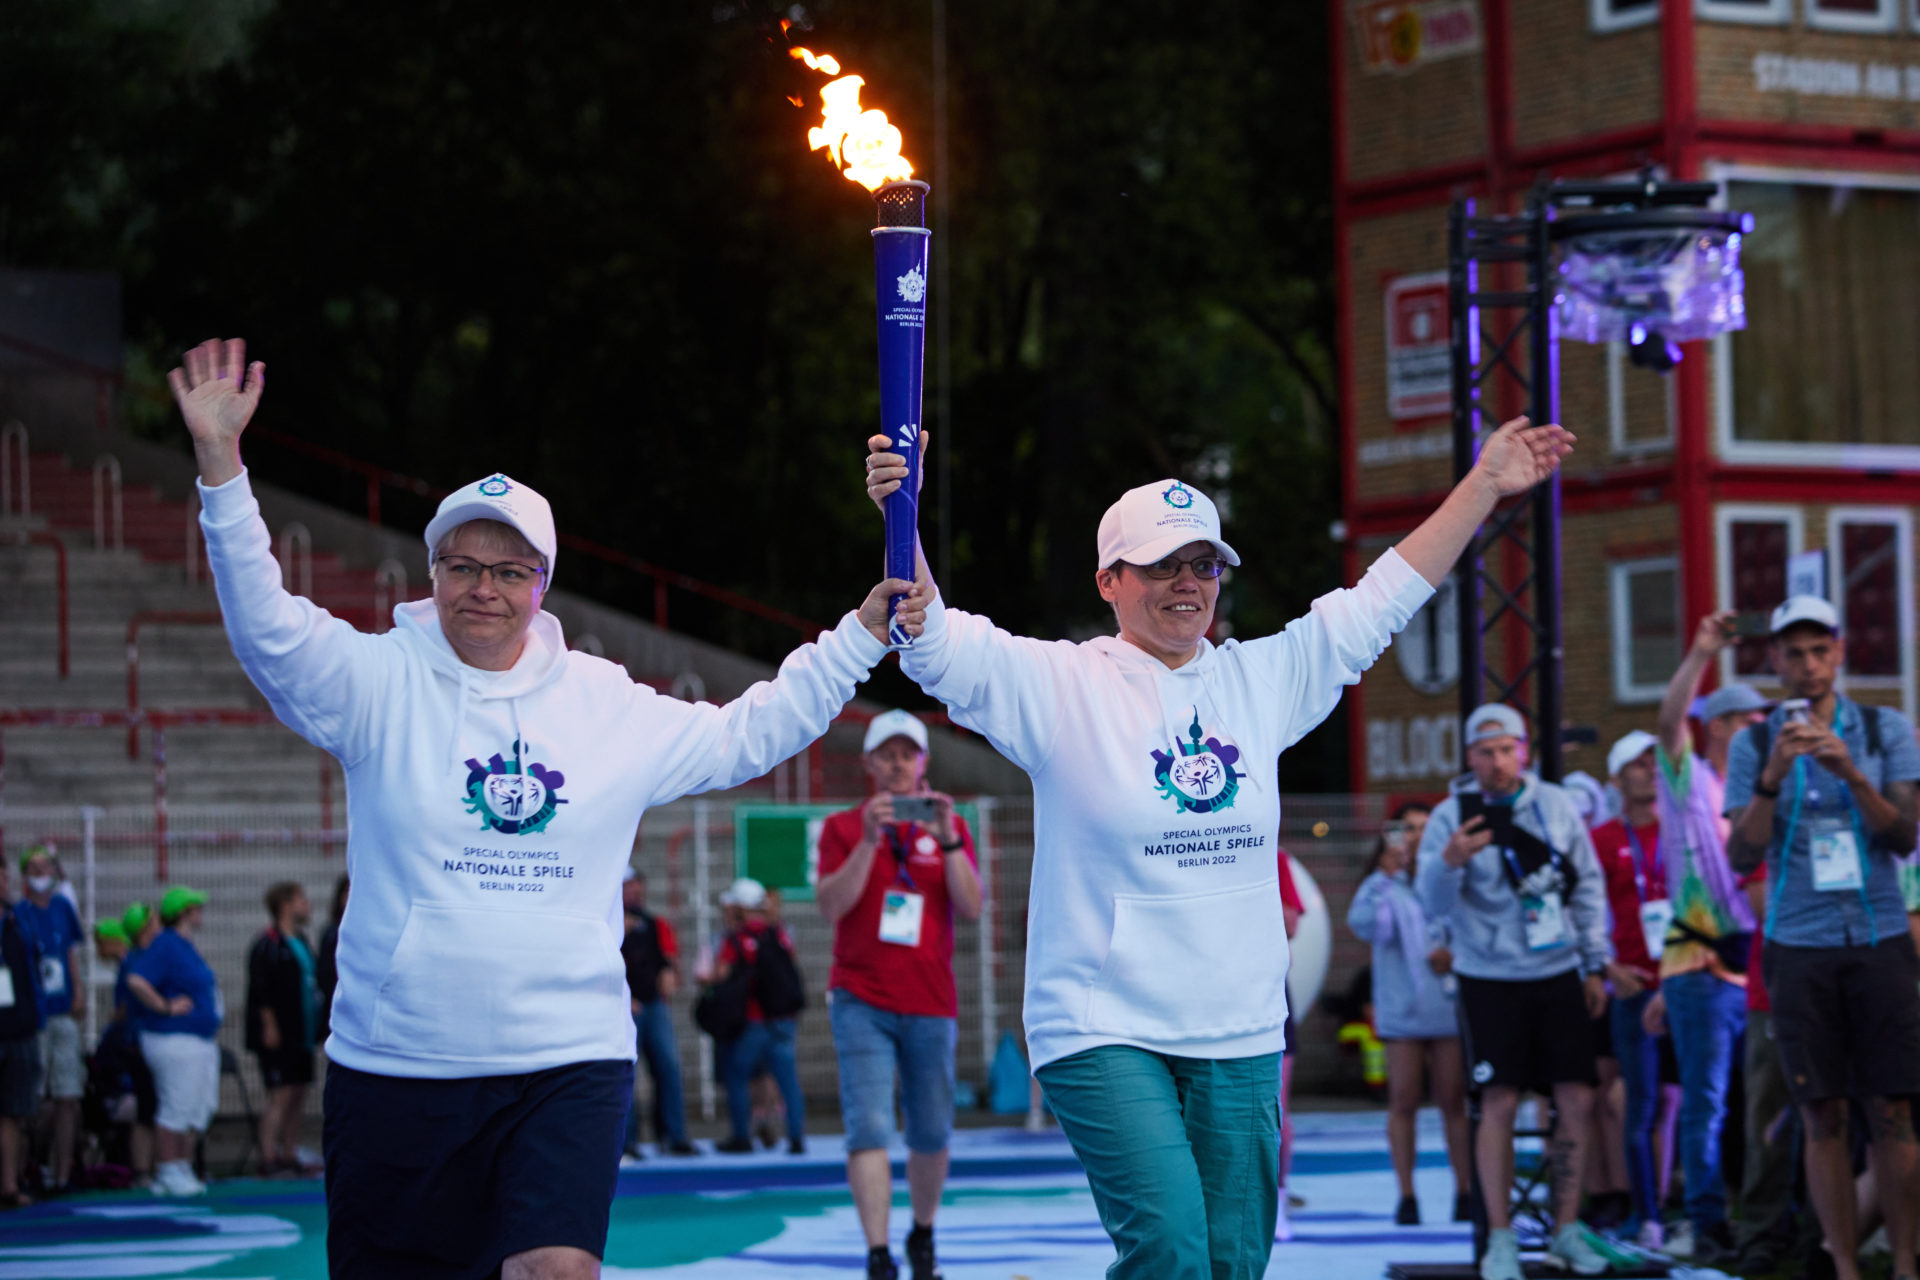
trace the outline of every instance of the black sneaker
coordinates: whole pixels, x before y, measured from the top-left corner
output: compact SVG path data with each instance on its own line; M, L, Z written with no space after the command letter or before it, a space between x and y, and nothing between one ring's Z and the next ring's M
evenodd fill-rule
M626 1146L622 1151L623 1158L636 1161L644 1160L644 1154L638 1143Z
M1702 1228L1696 1228L1694 1253L1691 1260L1696 1267L1709 1267L1724 1270L1732 1266L1738 1254L1727 1222L1721 1221Z
M916 1223L906 1238L905 1251L912 1270L912 1280L942 1280L935 1260L932 1228Z
M1472 1221L1473 1215L1471 1194L1467 1192L1456 1192L1451 1220L1455 1223L1464 1223Z
M667 1145L666 1153L678 1156L697 1156L702 1153L690 1140L682 1139Z
M751 1138L736 1135L715 1143L715 1151L724 1154L753 1154L756 1149Z
M789 1156L801 1156L807 1154L807 1146L804 1137L794 1137L789 1140L787 1148Z
M1833 1257L1821 1241L1816 1240L1807 1251L1805 1265L1802 1274L1805 1280L1835 1280L1837 1272Z
M1407 1195L1400 1199L1395 1214L1395 1224L1399 1226L1417 1226L1422 1225L1418 1200L1415 1196Z
M868 1257L866 1274L869 1280L898 1280L899 1270L885 1245L870 1248Z

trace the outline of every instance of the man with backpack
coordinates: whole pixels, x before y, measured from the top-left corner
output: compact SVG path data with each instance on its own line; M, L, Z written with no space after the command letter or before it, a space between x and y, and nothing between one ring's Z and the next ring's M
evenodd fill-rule
M955 918L974 920L981 911L981 893L972 838L951 798L931 790L926 781L929 742L925 724L902 710L876 715L865 736L862 759L874 790L867 802L827 817L821 833L817 903L834 930L830 1012L847 1138L849 1183L867 1243L869 1280L895 1280L899 1272L887 1245L892 1182L888 1145L893 1126L896 1074L905 1121L906 1167L913 1223L905 1245L914 1280L937 1280L932 1228L949 1167L949 1141L953 1125L957 1010L953 960Z
M734 908L738 922L721 942L715 959L714 986L696 1017L715 1038L727 1100L730 1136L716 1145L715 1150L733 1155L753 1152L751 1082L760 1067L770 1071L786 1108L789 1154L805 1154L804 1103L799 1087L796 1056L797 1016L806 1003L804 986L794 959L794 943L785 928L768 919L768 893L759 881L744 877L735 881L721 896L721 906ZM727 1008L724 1022L734 1022L733 1011L739 1009L738 1032L729 1038L707 1012L717 1003Z
M1864 1107L1896 1280L1915 1276L1916 1204L1920 1204L1920 1156L1910 1098L1920 1091L1920 959L1909 931L1895 862L1916 847L1916 780L1920 780L1920 756L1911 722L1891 708L1861 706L1835 689L1846 652L1838 614L1824 598L1795 595L1772 612L1769 658L1788 695L1765 720L1734 739L1724 802L1733 823L1726 850L1733 867L1744 872L1765 861L1769 880L1762 963L1782 1069L1804 1124L1808 1192L1825 1234L1837 1280L1858 1280L1857 1229L1848 1123L1850 1099Z

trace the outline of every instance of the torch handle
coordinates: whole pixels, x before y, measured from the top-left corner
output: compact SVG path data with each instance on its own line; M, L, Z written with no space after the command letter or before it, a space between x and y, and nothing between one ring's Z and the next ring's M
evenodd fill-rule
M915 578L927 271L930 232L921 227L882 226L873 231L875 259L882 430L890 442L891 451L906 457L908 474L901 487L884 501L885 575L910 581ZM907 633L890 623L889 638L897 647L912 643ZM890 603L890 619L904 597L895 596Z

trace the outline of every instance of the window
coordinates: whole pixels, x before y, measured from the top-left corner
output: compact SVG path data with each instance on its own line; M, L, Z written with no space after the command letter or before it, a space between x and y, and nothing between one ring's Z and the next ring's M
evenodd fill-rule
M1660 0L1590 0L1592 28L1601 32L1620 30L1652 23L1658 21L1660 10Z
M1673 441L1675 379L1630 364L1624 343L1615 342L1606 344L1606 372L1611 449L1615 455L1629 456L1670 451Z
M1791 508L1725 506L1718 511L1716 558L1719 572L1718 596L1724 607L1743 612L1769 612L1785 599L1788 558L1803 549L1804 531L1800 510ZM1729 648L1730 659L1723 659L1722 677L1772 681L1765 639L1749 639Z
M1610 566L1613 638L1614 697L1620 703L1658 702L1681 657L1678 567L1677 557L1665 556L1616 563Z
M1791 0L1695 0L1695 12L1701 18L1720 21L1768 24L1784 24L1790 19Z
M1834 571L1834 595L1846 641L1846 680L1851 687L1900 689L1907 711L1914 710L1915 675L1911 656L1914 648L1913 533L1911 512L1905 509L1839 508L1829 513L1828 539Z
M1809 26L1815 28L1861 32L1883 32L1895 30L1897 25L1896 0L1806 0L1806 19Z
M1904 282L1920 276L1920 185L1873 185L1894 179L1861 178L1858 182L1785 178L1728 181L1728 206L1754 213L1757 225L1742 246L1748 328L1717 339L1715 371L1722 454L1736 461L1796 465L1920 467L1913 425L1920 418L1920 312Z

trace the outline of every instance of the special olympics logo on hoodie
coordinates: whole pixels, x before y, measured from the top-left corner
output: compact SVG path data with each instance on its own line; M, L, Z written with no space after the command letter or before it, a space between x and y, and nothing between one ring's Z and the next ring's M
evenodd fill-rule
M1204 738L1196 712L1188 733L1191 741L1176 743L1177 752L1152 751L1156 779L1161 797L1174 801L1179 811L1195 813L1214 813L1233 806L1244 773L1233 768L1240 757L1240 748L1215 737Z
M509 762L496 752L485 765L472 757L465 762L469 769L465 793L466 810L481 817L484 827L505 834L529 834L544 831L555 815L558 805L569 802L556 794L564 784L564 775L535 762L522 769L522 743L513 743L514 758Z

